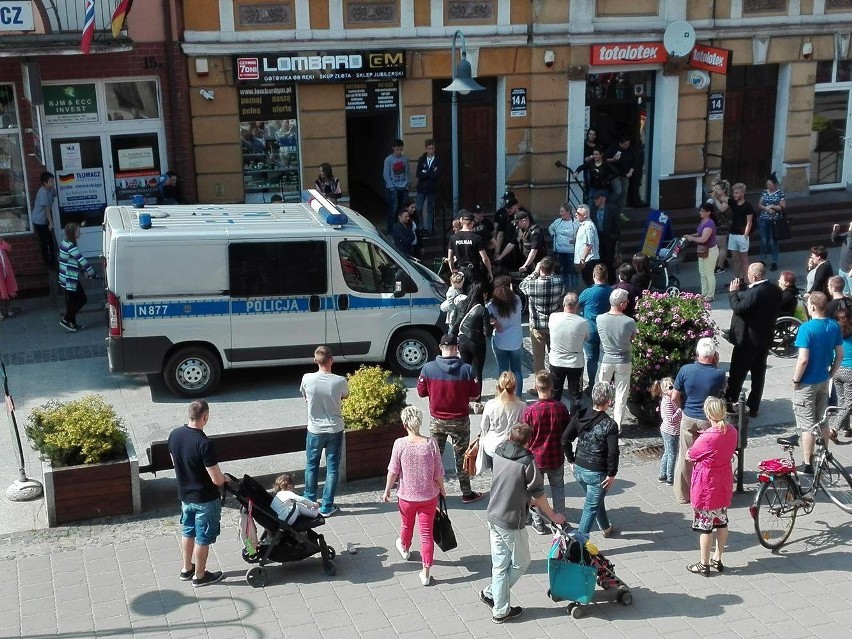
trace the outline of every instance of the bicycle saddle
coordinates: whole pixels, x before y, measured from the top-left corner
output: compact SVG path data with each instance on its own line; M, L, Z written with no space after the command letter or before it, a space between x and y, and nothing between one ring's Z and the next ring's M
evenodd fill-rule
M794 447L798 446L799 440L799 435L795 434L790 436L777 438L777 443L785 446L789 446Z

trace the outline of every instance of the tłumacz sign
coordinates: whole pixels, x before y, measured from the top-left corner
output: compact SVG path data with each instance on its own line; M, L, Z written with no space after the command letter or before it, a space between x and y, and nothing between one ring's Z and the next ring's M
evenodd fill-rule
M13 32L34 31L34 26L32 3L30 0L4 0L0 2L0 32Z
M696 45L690 54L689 59L689 65L694 68L701 69L710 72L726 75L729 66L732 60L732 52L728 50L700 45Z
M667 55L663 42L648 42L646 43L625 43L598 45L593 45L591 52L591 65L596 66L627 65L636 64L666 63Z
M241 84L257 84L293 81L314 83L405 78L406 61L404 51L358 51L356 52L335 52L326 54L306 55L302 53L275 55L241 56L235 58L234 68L237 81Z

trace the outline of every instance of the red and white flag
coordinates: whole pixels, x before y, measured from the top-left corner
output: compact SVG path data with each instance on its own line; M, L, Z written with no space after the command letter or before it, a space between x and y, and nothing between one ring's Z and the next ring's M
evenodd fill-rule
M81 45L82 52L85 54L89 53L94 35L95 23L95 0L86 0L85 5L84 23L82 32Z

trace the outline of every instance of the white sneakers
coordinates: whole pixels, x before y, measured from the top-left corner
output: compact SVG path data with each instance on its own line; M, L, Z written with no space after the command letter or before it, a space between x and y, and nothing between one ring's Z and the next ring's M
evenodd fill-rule
M398 551L403 560L408 561L410 557L410 550L405 549L403 546L400 538L397 538L395 544Z

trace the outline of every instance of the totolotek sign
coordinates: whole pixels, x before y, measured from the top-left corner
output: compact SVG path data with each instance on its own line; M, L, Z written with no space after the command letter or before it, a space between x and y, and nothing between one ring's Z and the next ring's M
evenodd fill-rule
M404 51L381 51L333 52L310 55L303 53L293 53L274 55L240 56L235 57L234 69L237 81L241 84L255 84L285 82L309 82L313 83L392 79L405 77L406 63Z
M694 68L701 69L706 71L725 75L731 63L732 56L732 52L728 50L700 45L696 45L691 53L689 57L689 65Z
M646 43L625 43L598 45L593 45L591 51L591 65L596 66L635 64L664 63L667 59L667 54L663 42L650 42Z

